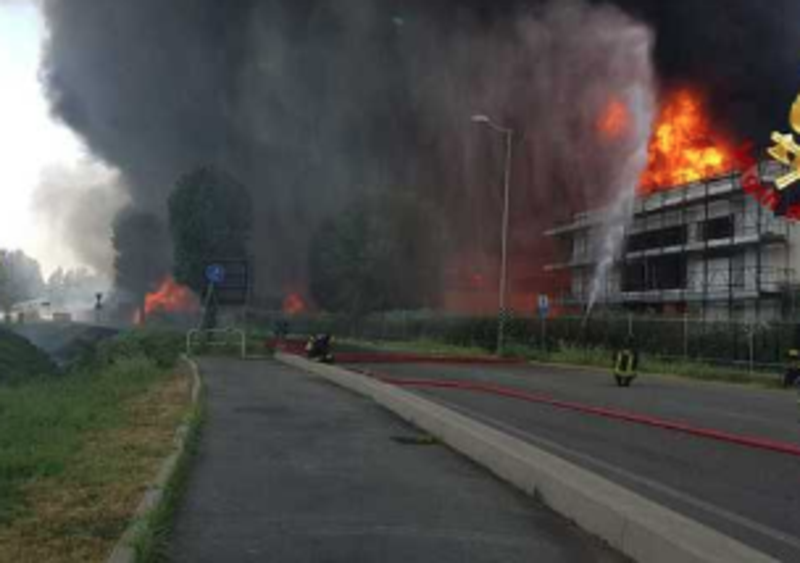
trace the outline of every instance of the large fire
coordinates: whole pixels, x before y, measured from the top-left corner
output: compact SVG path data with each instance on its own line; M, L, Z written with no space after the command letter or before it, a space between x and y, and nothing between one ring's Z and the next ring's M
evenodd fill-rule
M172 277L167 277L155 292L147 294L145 298L145 316L158 312L173 313L180 312L195 312L199 310L200 306L197 298L189 289L176 283Z
M641 178L639 192L645 194L728 172L734 167L732 144L723 139L718 132L713 130L709 118L706 114L702 98L695 92L686 87L673 92L663 99L658 118L655 124L649 146L647 167Z
M307 306L298 292L290 292L284 299L282 308L284 313L288 315L297 315L306 312Z

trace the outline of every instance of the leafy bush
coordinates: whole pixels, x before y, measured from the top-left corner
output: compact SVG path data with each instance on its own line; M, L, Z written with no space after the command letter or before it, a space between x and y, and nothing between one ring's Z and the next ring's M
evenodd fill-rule
M142 329L125 332L113 338L101 342L97 346L87 350L85 355L76 365L75 370L102 370L128 359L145 358L153 363L159 368L165 369L173 367L183 349L184 342L182 333L165 330Z
M57 367L44 352L32 344L26 339L4 329L0 329L0 383L7 383L33 377L54 375L58 373Z

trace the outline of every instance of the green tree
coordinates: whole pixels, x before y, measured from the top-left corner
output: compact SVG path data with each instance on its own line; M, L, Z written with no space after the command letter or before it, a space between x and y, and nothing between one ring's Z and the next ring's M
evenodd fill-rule
M14 304L32 299L43 297L45 288L40 266L38 262L21 251L8 252L0 249L0 308L8 314Z
M431 211L407 196L394 193L382 193L357 200L339 216L324 223L314 235L309 252L310 291L317 305L328 311L359 315L386 310L416 309L435 306L438 299L441 246L440 229Z
M177 282L189 287L200 296L205 291L207 282L204 277L204 268L210 261L226 259L247 259L252 225L252 200L246 188L231 176L220 170L210 167L200 167L181 177L169 199L169 226L173 241L174 263L174 276Z

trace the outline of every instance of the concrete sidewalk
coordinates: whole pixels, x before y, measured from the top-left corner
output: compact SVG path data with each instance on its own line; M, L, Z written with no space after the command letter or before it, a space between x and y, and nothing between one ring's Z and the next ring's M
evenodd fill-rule
M416 436L419 432L370 402L301 372L272 362L249 363L232 360L206 360L200 365L207 388L208 420L183 504L179 511L169 551L170 560L196 563L254 561L287 562L523 562L617 562L623 558L549 511L441 445L407 445L395 439Z

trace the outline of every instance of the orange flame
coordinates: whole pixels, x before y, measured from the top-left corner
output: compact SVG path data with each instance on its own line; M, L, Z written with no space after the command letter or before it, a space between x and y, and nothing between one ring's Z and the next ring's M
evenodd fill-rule
M145 315L149 315L155 312L164 312L168 313L183 312L195 312L199 310L199 304L197 299L193 293L187 288L176 283L172 277L167 277L155 292L147 294L145 298Z
M301 296L296 292L291 292L284 298L282 310L285 314L292 315L301 314L307 310L307 306Z
M629 123L629 117L628 110L625 104L617 98L612 98L597 121L596 126L599 132L608 138L613 140L621 137L628 131Z
M641 178L639 193L646 194L728 172L734 167L733 152L729 143L723 140L713 131L701 97L690 89L685 88L677 90L666 97L662 104L649 146L647 167Z

